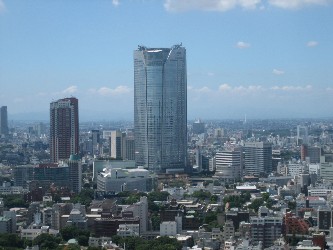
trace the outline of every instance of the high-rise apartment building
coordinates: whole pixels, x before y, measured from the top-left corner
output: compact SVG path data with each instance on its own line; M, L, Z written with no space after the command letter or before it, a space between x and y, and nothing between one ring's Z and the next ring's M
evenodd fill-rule
M245 171L247 175L261 176L265 176L272 172L272 144L267 142L246 142L244 147L245 157Z
M111 132L110 143L110 156L115 159L123 159L124 153L124 148L123 150L124 144L125 133L124 135L120 130L115 130Z
M0 136L3 135L7 135L8 133L8 119L7 110L7 106L3 106L1 107L0 108Z
M70 155L77 155L79 152L79 124L78 103L78 99L72 97L58 100L50 103L50 146L51 162L57 162L60 160L66 160L70 158Z
M150 48L139 46L138 50L134 50L134 116L136 164L158 172L166 172L167 169L171 170L182 171L186 165L187 159L187 84L186 61L186 49L180 45L176 45L170 48Z

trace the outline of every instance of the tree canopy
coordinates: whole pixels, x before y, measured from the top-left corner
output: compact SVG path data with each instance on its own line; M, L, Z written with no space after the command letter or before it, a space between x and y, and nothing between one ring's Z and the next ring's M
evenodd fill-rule
M113 236L111 240L119 246L126 246L126 250L181 250L183 245L174 238L170 238L166 236L163 236L153 240L145 240L139 237L130 237L122 238L118 236Z

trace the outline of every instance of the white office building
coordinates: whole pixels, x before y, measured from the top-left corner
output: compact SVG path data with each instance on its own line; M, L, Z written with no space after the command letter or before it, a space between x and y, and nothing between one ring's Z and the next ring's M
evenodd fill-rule
M236 148L234 149L228 150L224 150L216 153L215 158L216 173L215 174L218 179L223 181L226 183L233 183L237 180L239 180L242 176L243 165L242 152L241 148Z
M151 179L149 175L149 171L145 169L141 168L130 169L112 168L105 168L97 177L97 191L103 191L110 192L108 191L118 192L127 191L125 190L131 191L136 190L144 192L151 190Z
M140 225L138 224L120 224L118 229L117 230L117 235L123 237L136 237L140 236Z
M177 222L175 221L165 221L160 224L160 236L176 236L177 234Z

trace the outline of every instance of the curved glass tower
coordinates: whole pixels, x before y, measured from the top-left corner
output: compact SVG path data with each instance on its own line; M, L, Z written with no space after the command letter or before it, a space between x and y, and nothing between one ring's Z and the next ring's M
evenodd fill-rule
M186 49L180 45L176 45L170 48L150 48L139 46L138 50L134 50L134 113L136 164L157 172L166 172L166 169L183 170L186 165L187 151L187 83L186 60Z

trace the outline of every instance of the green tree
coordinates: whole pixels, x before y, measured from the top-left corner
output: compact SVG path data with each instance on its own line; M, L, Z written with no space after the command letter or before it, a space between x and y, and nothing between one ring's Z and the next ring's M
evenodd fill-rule
M77 236L77 238L76 238L80 246L88 246L89 244L88 245L89 241L89 237L86 236L86 235L80 234L82 235Z
M217 221L217 213L215 212L210 211L206 213L204 218L204 222L207 224L208 224L214 221Z
M208 191L202 190L202 189L198 191L194 191L192 195L192 197L194 197L201 200L209 199L211 197L211 193Z
M289 201L288 204L288 208L291 210L295 210L296 208L296 202L292 201Z
M114 235L110 238L112 238L112 242L113 242L118 245L119 245L123 238L122 237L117 235Z
M212 195L210 199L210 203L214 203L213 204L217 202L218 198L218 196L216 195Z
M82 242L84 246L88 245L89 235L90 237L90 231L86 230L81 230L74 226L67 226L60 230L60 233L64 241L67 241L74 238L75 239L79 241L79 238L81 242L80 245Z
M266 202L270 199L269 193L266 192L261 194L262 199Z
M28 207L29 205L28 203L24 201L23 196L24 195L16 194L12 194L8 195L1 195L0 197L3 198L4 204L8 209L15 207Z
M100 250L103 248L99 247L96 247L90 246L85 250Z
M149 193L148 194L147 199L151 201L167 201L167 199L170 194L168 192L164 191L153 191Z
M45 233L42 234L37 236L33 241L33 245L37 245L41 248L39 249L56 249L61 241L61 238L53 236L49 234Z
M4 233L5 234L0 234L0 246L4 247L4 249L9 248L23 248L24 246L24 240L21 239L18 235L14 234L10 234Z
M249 208L255 210L253 211L258 212L259 207L264 205L264 200L260 198L261 199L255 199L249 206Z
M178 239L167 237L168 236L163 236L158 238L157 237L156 242L158 246L163 246L170 245L170 247L174 247L171 249L180 249L178 250L182 249L182 245L181 243L176 240Z
M161 221L160 222L160 217L159 215L155 213L155 215L154 213L151 217L152 225L153 230L158 230L160 229L160 225Z
M86 249L89 250L100 250L103 248L99 247L96 247L90 246Z
M86 206L90 205L90 204L94 197L94 190L90 189L83 189L80 193L72 198L72 202L75 203L80 203Z

